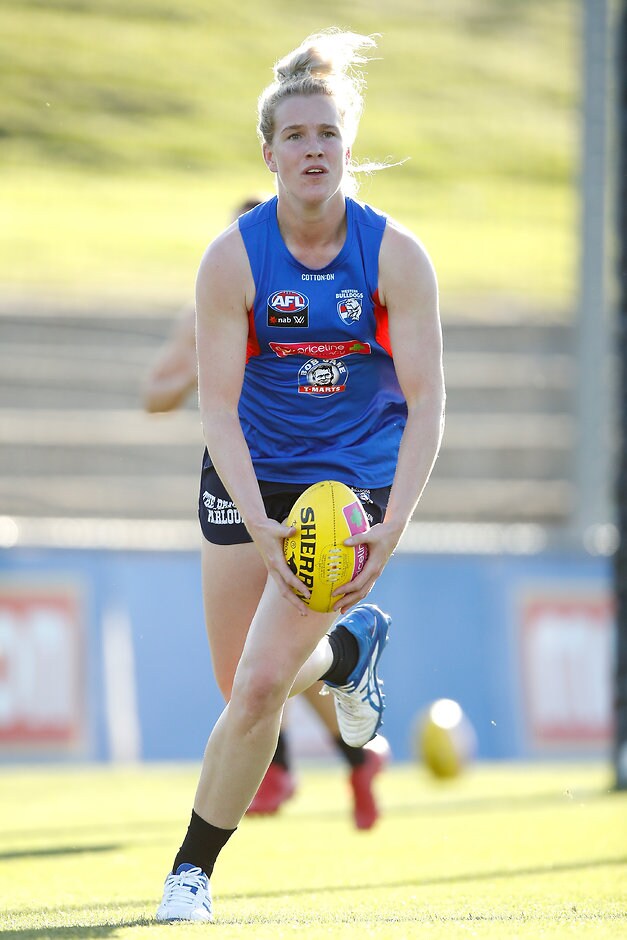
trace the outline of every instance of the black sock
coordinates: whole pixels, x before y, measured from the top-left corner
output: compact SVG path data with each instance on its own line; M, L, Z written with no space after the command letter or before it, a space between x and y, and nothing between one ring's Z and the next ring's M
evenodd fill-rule
M366 753L363 747L353 747L345 743L341 737L339 736L334 738L334 742L337 748L345 758L351 768L362 766L366 759Z
M359 657L359 647L356 639L344 626L338 625L328 636L333 656L333 660L330 669L320 678L338 686L346 683L349 676L357 664Z
M175 859L172 869L174 873L181 864L188 863L200 868L210 878L219 853L236 829L221 829L208 823L192 810L191 819L186 835Z
M289 771L290 764L288 752L287 742L285 734L281 731L278 738L276 749L271 761L272 764L276 764Z

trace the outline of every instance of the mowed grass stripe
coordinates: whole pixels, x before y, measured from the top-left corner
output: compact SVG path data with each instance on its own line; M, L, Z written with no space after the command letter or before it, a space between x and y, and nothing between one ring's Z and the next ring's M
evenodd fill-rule
M223 853L213 880L217 923L211 929L221 938L249 936L262 939L298 935L306 940L333 937L533 937L559 936L620 937L627 919L626 795L609 791L610 769L605 765L478 764L457 780L441 785L420 768L399 763L379 779L378 793L386 813L373 833L358 833L352 826L343 767L301 767L299 793L278 817L245 820ZM0 781L0 930L3 937L173 937L166 927L152 921L164 876L186 825L196 772L196 767L142 766L130 769L101 768L9 770ZM176 936L201 928L185 925L176 927Z

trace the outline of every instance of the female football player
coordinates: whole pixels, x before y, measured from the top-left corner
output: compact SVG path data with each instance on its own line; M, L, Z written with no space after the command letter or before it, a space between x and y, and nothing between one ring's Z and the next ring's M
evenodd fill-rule
M375 43L370 37L334 30L311 36L275 66L275 80L260 97L258 126L264 162L276 179L277 195L241 217L209 246L200 264L196 293L199 400L205 443L200 502L204 599L216 675L228 703L209 735L188 830L165 882L158 920L212 920L209 879L219 854L249 806L272 759L287 698L322 679L333 694L340 731L346 743L359 747L374 737L382 721L383 697L377 666L387 640L390 618L374 605L361 603L379 577L408 523L430 475L442 436L444 391L436 280L431 263L418 239L378 211L354 200L351 152L362 107L361 67ZM284 561L283 539L295 531L282 524L298 494L314 482L336 478L354 488L374 521L370 529L345 544L368 544L368 559L358 577L337 589L338 600L332 613L315 613L306 606L306 590ZM319 386L307 380L316 362L326 361L341 382ZM346 316L346 298L357 301L361 314ZM298 298L294 315L288 298Z
M179 313L170 337L163 346L144 379L142 390L142 403L147 413L161 413L174 411L183 405L191 392L197 389L197 360L195 330L195 311L193 303L184 307ZM354 748L346 744L341 737L331 697L320 695L322 684L318 683L303 691L303 695L326 729L331 742L349 768L348 780L352 801L352 815L356 827L361 830L370 830L379 818L379 809L373 788L374 780L389 760L390 749L385 737L378 735L363 747ZM276 749L269 767L247 811L249 815L275 814L296 792L296 780L291 764L289 738L284 722L280 731ZM233 220L258 205L268 197L250 196L237 206L233 214ZM224 694L229 692L233 676L228 676Z

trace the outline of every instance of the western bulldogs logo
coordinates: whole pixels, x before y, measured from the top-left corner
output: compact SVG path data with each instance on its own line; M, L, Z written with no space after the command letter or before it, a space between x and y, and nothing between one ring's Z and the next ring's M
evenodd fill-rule
M308 327L309 301L307 296L297 291L281 290L270 295L267 300L267 326L272 327L293 327L304 328Z
M348 372L343 360L322 360L313 358L307 361L299 370L298 379L299 383L298 388L299 393L324 396L345 391Z
M337 312L344 323L354 323L359 321L362 311L363 294L357 290L349 289L345 289L336 294L337 304Z

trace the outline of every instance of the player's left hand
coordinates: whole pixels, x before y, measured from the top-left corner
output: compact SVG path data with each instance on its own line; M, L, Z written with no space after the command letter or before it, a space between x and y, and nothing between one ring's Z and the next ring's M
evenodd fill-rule
M349 608L363 600L370 592L392 554L400 538L400 534L397 528L383 522L376 524L363 533L349 537L343 543L348 546L355 546L364 543L368 548L368 557L361 572L351 581L335 589L332 596L337 596L338 602L334 606L333 610L339 613L345 613Z

